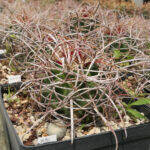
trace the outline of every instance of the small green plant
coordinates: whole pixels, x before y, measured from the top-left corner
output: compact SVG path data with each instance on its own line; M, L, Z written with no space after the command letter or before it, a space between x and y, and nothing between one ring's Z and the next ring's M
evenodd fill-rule
M15 102L19 102L21 100L17 97L12 96L14 95L13 91L12 93L9 86L8 88L8 94L5 94L5 100L6 98L8 102L11 103Z
M131 107L136 106L138 106L150 104L150 98L139 98L138 100L127 104L123 102L123 104L125 108L128 113L128 114L137 119L142 119L140 118L146 119L146 117L138 111L135 109Z

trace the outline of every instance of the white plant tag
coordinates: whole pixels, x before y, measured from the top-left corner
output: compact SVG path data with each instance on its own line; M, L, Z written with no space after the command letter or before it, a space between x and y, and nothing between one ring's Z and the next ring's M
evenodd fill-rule
M2 55L6 53L6 52L5 48L3 51L1 48L0 53L0 55Z
M57 141L57 136L55 135L50 135L52 136L40 137L38 139L38 144L48 143L49 142L53 142Z
M9 75L8 78L8 82L9 84L14 83L21 82L21 75Z

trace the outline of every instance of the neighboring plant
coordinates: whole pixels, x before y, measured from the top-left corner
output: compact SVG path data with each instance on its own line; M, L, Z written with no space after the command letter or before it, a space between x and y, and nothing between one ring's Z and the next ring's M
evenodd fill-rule
M136 106L138 106L150 104L150 98L139 98L138 100L127 104L125 103L123 103L124 106L127 112L128 114L129 112L129 116L130 115L136 119L142 118L140 119L145 119L147 118L143 115L145 114L142 114L134 108L131 107Z
M9 86L8 88L8 94L6 94L4 95L5 99L9 102L8 103L20 102L20 100L16 95L15 97L13 91L12 93Z

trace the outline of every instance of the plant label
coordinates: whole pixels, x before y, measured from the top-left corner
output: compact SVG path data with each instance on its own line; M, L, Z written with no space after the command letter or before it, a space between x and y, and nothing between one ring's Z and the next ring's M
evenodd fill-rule
M0 55L2 55L6 53L6 52L5 48L3 51L1 48L0 53Z
M38 144L42 144L50 142L54 142L57 141L57 136L56 135L52 135L50 136L42 137L38 138Z
M11 75L9 76L8 77L8 83L10 84L14 83L21 82L21 75Z

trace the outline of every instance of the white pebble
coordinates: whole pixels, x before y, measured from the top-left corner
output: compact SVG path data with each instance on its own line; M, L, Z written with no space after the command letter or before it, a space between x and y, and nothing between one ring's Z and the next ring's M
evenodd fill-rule
M47 128L47 133L49 136L52 135L57 135L57 139L62 139L65 135L67 130L63 122L59 121L52 123L50 123Z

